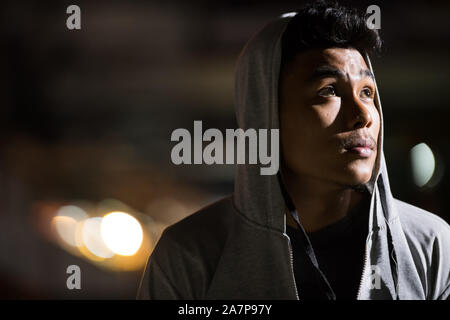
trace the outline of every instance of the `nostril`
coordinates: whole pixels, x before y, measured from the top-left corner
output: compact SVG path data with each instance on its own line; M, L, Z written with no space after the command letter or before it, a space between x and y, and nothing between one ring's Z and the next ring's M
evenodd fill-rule
M355 120L354 122L354 126L352 127L356 128L354 129L364 127L364 120L361 115L357 115Z
M354 126L352 126L356 129L357 128L370 127L372 123L372 118L370 114L371 113L366 112L366 113L357 115L354 121Z

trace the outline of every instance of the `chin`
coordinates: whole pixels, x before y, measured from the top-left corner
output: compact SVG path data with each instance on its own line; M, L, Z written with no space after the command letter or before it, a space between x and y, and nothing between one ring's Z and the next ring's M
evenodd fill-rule
M361 165L357 165L359 166L351 166L344 171L344 175L342 176L341 176L343 184L352 186L363 185L370 181L371 175L372 177L372 172L373 166Z

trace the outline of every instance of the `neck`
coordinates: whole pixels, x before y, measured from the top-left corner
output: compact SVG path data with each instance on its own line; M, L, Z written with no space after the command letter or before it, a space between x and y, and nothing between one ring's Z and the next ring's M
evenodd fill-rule
M313 232L321 229L343 218L361 203L363 196L361 192L356 191L352 188L312 177L294 175L290 172L285 177L286 188L297 210L299 219L306 232ZM292 226L297 227L290 214L287 214L287 223Z

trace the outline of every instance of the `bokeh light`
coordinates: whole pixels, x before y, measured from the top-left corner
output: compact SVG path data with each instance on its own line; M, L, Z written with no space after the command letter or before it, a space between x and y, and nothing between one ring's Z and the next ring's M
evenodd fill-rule
M428 145L424 143L420 143L412 148L410 152L412 171L414 182L418 187L423 187L429 182L433 175L435 170L435 158L433 153L431 149Z
M98 257L103 258L109 258L115 255L105 244L101 235L101 231L102 217L94 217L88 219L83 222L81 229L81 238L83 243L88 250L93 254Z
M101 225L101 234L104 241L108 248L117 254L127 256L135 254L142 244L143 236L143 231L139 222L132 216L123 212L112 212L104 216Z
M67 244L71 246L75 247L79 245L76 240L76 235L77 225L82 221L88 217L87 213L79 207L72 205L66 205L68 206L63 206L58 210L57 214L53 219L53 224L59 237Z

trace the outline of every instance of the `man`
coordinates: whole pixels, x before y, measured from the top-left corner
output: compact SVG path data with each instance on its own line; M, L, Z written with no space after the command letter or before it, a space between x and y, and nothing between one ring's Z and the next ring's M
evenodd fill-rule
M280 129L282 168L276 176L261 176L257 165L238 165L233 195L209 206L166 229L149 259L138 296L144 299L445 299L450 296L450 232L448 224L435 215L396 199L391 194L383 151L383 117L375 80L369 58L371 52L379 50L381 42L377 32L366 27L364 16L336 4L317 2L304 7L295 14L284 15L268 25L247 44L239 59L236 71L236 107L239 126L245 130L249 128Z

